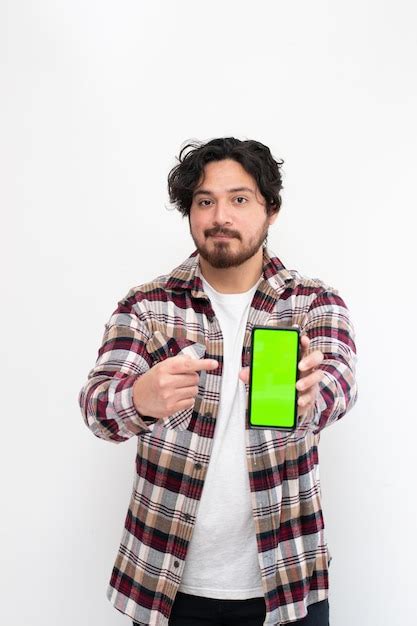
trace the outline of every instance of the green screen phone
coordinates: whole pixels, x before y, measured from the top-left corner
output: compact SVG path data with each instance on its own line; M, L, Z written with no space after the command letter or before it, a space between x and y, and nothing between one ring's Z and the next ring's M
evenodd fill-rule
M256 428L290 430L295 430L297 423L297 397L296 382L298 378L298 366L300 347L300 329L296 327L277 327L255 326L252 330L252 340L248 407L249 427Z

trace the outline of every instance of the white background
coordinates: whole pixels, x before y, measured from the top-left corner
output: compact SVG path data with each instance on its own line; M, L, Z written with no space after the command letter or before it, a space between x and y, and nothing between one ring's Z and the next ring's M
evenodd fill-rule
M350 308L357 332L359 400L352 412L321 435L321 470L325 521L331 553L331 626L410 626L417 623L415 602L416 522L415 262L417 59L416 10L413 0L288 1L159 1L3 0L0 6L0 150L2 233L1 256L1 383L2 387L0 623L6 626L121 626L131 621L111 607L105 593L121 535L133 480L135 439L118 446L97 439L85 428L77 402L78 393L94 363L108 317L130 288L172 269L194 250L186 219L168 208L166 177L183 142L191 138L206 140L220 136L257 139L269 145L275 158L285 158L283 208L269 235L269 245L287 266L337 287Z

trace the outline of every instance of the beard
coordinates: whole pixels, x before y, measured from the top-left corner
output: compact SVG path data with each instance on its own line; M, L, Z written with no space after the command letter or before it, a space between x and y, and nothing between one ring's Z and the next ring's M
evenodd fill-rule
M200 243L193 234L190 227L190 233L199 254L214 268L221 269L225 269L239 266L255 255L267 238L269 225L267 217L265 222L258 233L245 244L241 246L238 251L232 253L231 246L232 241L213 240L214 247L209 249L206 243ZM240 235L235 231L219 228L208 229L204 233L205 237L221 234L227 235L241 241Z

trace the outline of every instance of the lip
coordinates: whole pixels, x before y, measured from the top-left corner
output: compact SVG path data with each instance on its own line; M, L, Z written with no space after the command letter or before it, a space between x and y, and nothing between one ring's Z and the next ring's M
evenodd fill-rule
M210 237L213 237L211 238L220 239L230 239L233 237L222 235L215 235Z

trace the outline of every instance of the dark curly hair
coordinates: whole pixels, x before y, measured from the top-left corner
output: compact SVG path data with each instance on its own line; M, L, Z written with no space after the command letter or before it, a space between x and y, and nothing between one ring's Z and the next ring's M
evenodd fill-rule
M212 139L206 143L196 141L188 143L181 149L178 159L179 163L173 167L168 176L168 187L170 202L185 216L189 216L194 190L199 182L205 166L208 162L229 159L237 161L255 180L260 191L266 202L266 211L268 215L278 212L281 206L281 199L280 192L282 188L281 168L283 161L274 159L268 147L256 140L246 140L242 141L233 137Z

